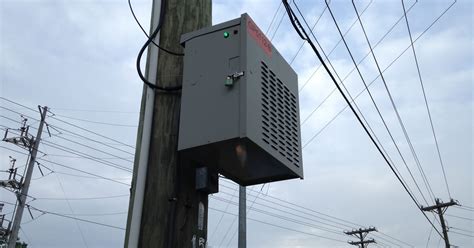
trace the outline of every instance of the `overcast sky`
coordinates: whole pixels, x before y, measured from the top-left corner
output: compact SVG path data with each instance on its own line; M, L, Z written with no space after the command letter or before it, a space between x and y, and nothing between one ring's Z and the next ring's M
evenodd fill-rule
M47 105L56 116L47 120L51 125L66 130L51 130L53 137L44 137L40 163L57 172L42 177L39 169L35 168L30 195L39 198L29 203L36 208L125 228L129 190L127 186L94 178L60 166L65 165L129 183L131 173L110 166L132 168L133 148L76 128L62 120L134 147L142 86L135 69L136 54L146 39L132 18L125 0L0 0L0 96L33 108ZM276 227L252 220L248 221L248 247L352 247L345 242L352 239L341 232L350 228L333 223L342 221L292 206L293 210L275 205L264 200L276 201L285 206L291 205L276 200L271 196L363 226L375 226L380 232L417 247L438 247L440 239L403 189L350 111L346 109L324 130L320 131L346 104L336 91L302 126L302 137L305 179L280 182L269 185L251 187L248 206L271 212L273 216L249 209L249 218L280 226ZM473 55L473 2L459 0L426 32L422 32L454 2L449 0L405 2L407 8L413 5L408 15L415 44L415 48L451 195L463 205L473 207ZM415 64L405 21L401 20L374 50L382 71L404 52L383 74L434 195L447 202L449 198L432 133ZM34 221L25 211L20 238L33 247L123 247L124 231L33 211ZM267 35L288 62L292 60L302 43L280 8L273 23L272 18L279 5L279 0L248 0L236 1L214 0L213 5L213 24L239 17L241 13L247 12ZM299 77L301 121L305 120L334 88L326 72L322 68L312 75L320 63L306 43L292 64ZM220 193L211 198L209 206L232 214L210 210L208 240L211 247L237 247L236 220L237 207L221 199L237 201L234 184L223 181ZM362 19L371 43L375 45L404 13L399 0L363 0L356 3ZM432 203L399 124L382 81L378 77L370 89L406 161L428 202ZM363 92L356 102L416 197L425 204L382 123L368 95ZM473 228L473 211L452 206L447 212L451 243L460 247L473 247ZM328 54L338 42L340 37L327 9L314 30L323 50ZM40 114L0 99L0 128L17 128L19 124L8 119L20 120L20 116L12 110L37 119ZM334 0L330 6L343 32L357 19L350 1ZM357 21L345 38L357 62L370 51ZM342 42L330 56L331 63L342 79L352 70L353 64ZM23 151L2 141L0 151L0 167L3 171L9 167L9 156L16 157L18 167L25 164L26 156L10 150ZM296 1L311 26L325 8L324 1ZM148 31L151 0L133 0L133 5L140 20ZM379 75L371 54L359 66L368 84ZM357 74L353 71L344 82L353 97L365 87ZM374 238L382 244L408 246L378 233ZM1 189L1 201L14 202L13 194ZM78 151L99 158L102 163L82 158ZM105 146L77 136L78 134L103 142ZM299 220L300 224L284 220L276 215ZM10 213L13 208L7 204L2 212ZM66 139L90 146L96 150L72 143ZM28 122L35 128L39 123L30 118ZM75 150L76 154L64 151L64 147ZM77 198L109 197L104 199L77 199ZM293 213L289 215L275 208Z

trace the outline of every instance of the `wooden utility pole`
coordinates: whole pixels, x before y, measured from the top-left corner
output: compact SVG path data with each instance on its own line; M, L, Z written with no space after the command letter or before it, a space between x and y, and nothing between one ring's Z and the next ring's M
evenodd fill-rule
M355 237L359 239L361 241L349 241L348 243L362 248L366 248L370 243L376 243L374 239L365 239L368 234L369 233L373 231L378 231L373 227L369 227L371 228L363 228L365 229L360 228L357 230L347 231L343 232L347 235L350 235Z
M208 194L203 191L197 191L195 181L196 174L195 165L178 156L177 149L179 124L180 98L180 92L173 93L156 91L154 95L153 115L147 160L145 178L137 177L139 170L139 159L135 159L134 173L131 192L131 199L125 244L129 248L144 247L172 248L205 247L207 243L207 218ZM164 14L164 22L159 34L159 46L175 52L183 52L180 42L181 35L211 25L211 0L167 0ZM147 63L147 71L157 71L156 80L151 83L166 87L182 85L183 57L170 54L160 51L156 68L151 63ZM143 123L146 118L144 104L151 88L145 88L142 100L142 105L137 145L137 156L144 152L141 141L146 138L144 132ZM139 183L144 183L143 204L135 204L141 199L135 192ZM139 228L136 242L132 242L134 238L131 234L134 222L139 218ZM131 215L137 206L142 208L138 215ZM154 0L154 8L160 5L162 1ZM148 56L148 60L154 59Z
M436 204L432 206L425 207L421 207L421 210L426 211L430 211L435 212L439 216L441 224L443 230L443 234L446 248L451 248L448 236L448 229L444 218L444 214L449 206L460 205L452 199L451 198L450 202L444 203L439 200L441 199L436 198L435 201Z

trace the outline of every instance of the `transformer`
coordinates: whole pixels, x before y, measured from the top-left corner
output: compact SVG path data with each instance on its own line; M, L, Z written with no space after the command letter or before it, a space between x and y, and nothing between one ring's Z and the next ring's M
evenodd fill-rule
M179 133L178 150L183 158L190 160L200 166L206 166L215 170L224 176L244 186L296 178L303 178L301 139L299 119L298 80L296 73L247 14L242 14L240 18L182 35L181 42L185 50Z

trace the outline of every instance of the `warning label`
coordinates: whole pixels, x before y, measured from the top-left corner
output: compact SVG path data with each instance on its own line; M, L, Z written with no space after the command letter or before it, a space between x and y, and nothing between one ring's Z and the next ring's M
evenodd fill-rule
M267 38L265 35L250 18L248 18L247 23L247 31L250 35L250 36L254 38L259 45L270 58L272 54L272 47L271 43Z

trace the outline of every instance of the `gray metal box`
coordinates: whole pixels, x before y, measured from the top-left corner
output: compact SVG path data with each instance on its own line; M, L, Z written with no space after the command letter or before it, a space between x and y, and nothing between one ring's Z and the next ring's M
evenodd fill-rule
M193 160L197 164L214 168L220 173L242 185L250 185L295 178L303 178L297 75L247 14L243 14L240 18L186 34L181 37L181 42L185 49L178 149L184 158Z

